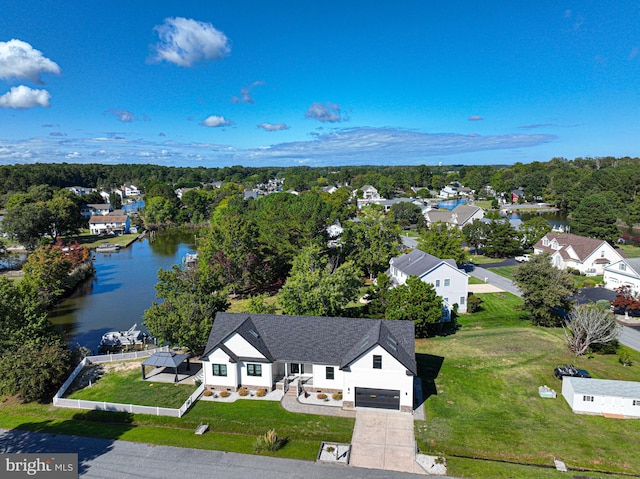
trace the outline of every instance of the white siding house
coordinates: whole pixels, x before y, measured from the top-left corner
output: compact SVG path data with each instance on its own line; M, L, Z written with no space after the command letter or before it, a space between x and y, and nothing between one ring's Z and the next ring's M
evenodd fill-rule
M606 289L614 290L623 286L629 286L634 293L636 294L640 293L640 258L627 258L611 264L604 268L604 284Z
M307 392L343 393L343 408L374 407L413 412L413 380L417 373L415 357L413 321L389 321L360 318L341 318L250 314L242 313L217 313L203 357L203 382L209 389L234 390L242 386L249 388L288 389L291 384L299 395L298 384Z
M640 418L640 382L596 379L590 378L564 377L562 381L562 395L575 413L581 414L604 415L617 417Z
M458 304L458 312L467 313L468 280L469 275L458 268L456 262L452 259L443 260L415 248L410 252L390 260L389 275L393 284L400 285L405 284L409 276L417 276L423 281L433 285L437 295L443 298L443 313L445 313L445 319L449 319L451 310L454 304Z
M130 232L130 218L122 210L118 210L107 215L94 215L89 220L90 233L94 235L109 234L126 234Z
M568 233L546 233L534 246L534 254L550 253L552 264L559 269L565 270L569 268L576 269L587 275L603 275L605 267L611 264L622 260L622 256L606 241L584 237Z

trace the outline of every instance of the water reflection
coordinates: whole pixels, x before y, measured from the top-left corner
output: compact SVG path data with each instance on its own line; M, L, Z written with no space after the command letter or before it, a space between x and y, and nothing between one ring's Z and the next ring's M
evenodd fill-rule
M96 276L82 284L72 296L61 303L50 314L51 321L64 335L68 343L86 346L95 351L103 333L112 330L126 330L136 323L141 327L143 311L150 307L155 298L155 287L158 269L169 269L171 265L180 263L184 255L195 248L193 232L181 233L159 234L153 242L146 240L135 242L129 247L112 254L96 254L94 261Z

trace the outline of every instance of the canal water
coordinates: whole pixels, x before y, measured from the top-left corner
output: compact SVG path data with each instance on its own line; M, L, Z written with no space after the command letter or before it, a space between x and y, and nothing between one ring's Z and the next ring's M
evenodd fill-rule
M137 323L140 329L145 330L142 326L142 318L144 311L150 307L155 298L158 269L170 269L173 264L180 264L185 254L189 251L195 249L195 237L193 232L171 232L157 235L155 240L138 240L128 247L111 254L95 253L94 265L96 269L95 276L81 285L73 295L62 302L49 315L51 321L57 329L63 333L66 340L71 346L79 344L96 352L103 333L113 330L125 330Z

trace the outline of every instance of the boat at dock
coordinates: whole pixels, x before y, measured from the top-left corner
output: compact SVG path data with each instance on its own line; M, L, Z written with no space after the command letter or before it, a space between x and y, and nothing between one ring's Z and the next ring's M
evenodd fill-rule
M110 253L117 252L121 249L120 245L107 243L103 243L94 250L98 253Z
M148 334L137 329L137 322L129 329L125 331L111 331L103 334L100 342L99 349L100 352L118 352L124 350L135 349L136 347L145 345L151 343L151 338Z

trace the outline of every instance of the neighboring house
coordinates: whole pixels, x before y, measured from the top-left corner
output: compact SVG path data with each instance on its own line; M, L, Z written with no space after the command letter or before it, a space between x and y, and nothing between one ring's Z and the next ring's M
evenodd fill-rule
M113 209L110 204L86 204L81 207L80 213L82 217L86 218L90 218L95 215L103 216L109 214Z
M381 196L376 188L370 185L366 185L360 188L363 194L362 199L367 201L372 200L381 199Z
M137 187L134 185L124 185L123 189L125 197L135 196L139 196L142 195L142 191Z
M458 304L458 312L467 313L468 280L469 275L458 268L456 262L452 259L443 260L415 248L410 252L390 260L389 275L393 284L398 285L405 284L407 279L411 276L416 276L424 282L432 284L438 296L443 297L443 320L448 320L454 304Z
M572 377L565 376L562 380L562 395L575 413L581 414L604 415L612 417L623 417L640 418L640 382Z
M253 199L257 199L259 195L260 192L256 190L244 190L243 198L244 200Z
M201 188L190 188L184 187L186 188L179 188L175 190L175 193L178 198L178 199L182 199L183 194L187 192L187 191L199 189Z
M524 190L520 189L516 189L511 192L511 202L515 204L519 202L520 200L525 201L526 197Z
M125 214L123 210L117 210L105 215L94 215L89 220L90 233L95 235L108 234L126 234L130 232L130 220L129 216Z
M220 312L216 315L202 359L204 384L209 388L234 391L243 386L250 388L284 389L297 395L303 390L307 392L343 393L343 408L370 407L413 412L413 380L417 373L415 356L414 325L413 321L392 321L357 318L345 318L225 313Z
M441 189L438 195L440 197L445 199L452 198L459 196L458 186L448 185Z
M629 286L634 293L636 294L640 293L640 258L626 258L608 265L604 269L604 285L606 289L614 290L623 286Z
M322 187L322 190L327 193L332 194L338 190L339 189L335 186L331 186L333 185L329 186Z
M78 186L70 186L72 187L67 187L68 190L72 192L76 195L81 196L90 194L96 191L96 190L97 189L93 188Z
M438 222L446 223L448 227L456 227L461 229L467 224L471 223L475 220L481 220L484 216L484 210L480 207L463 204L460 204L450 211L449 210L431 209L425 211L424 215L428 225Z
M602 275L606 266L622 260L622 256L606 241L597 239L584 237L569 233L546 233L534 246L534 254L550 253L552 264L559 269L565 270L569 268L576 269L587 275Z

